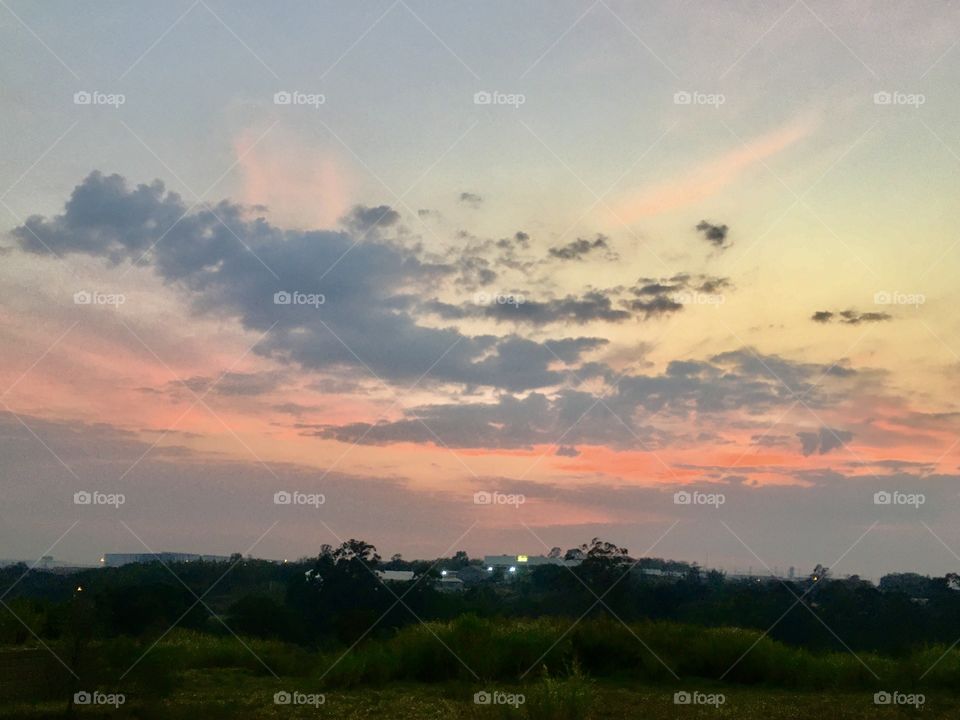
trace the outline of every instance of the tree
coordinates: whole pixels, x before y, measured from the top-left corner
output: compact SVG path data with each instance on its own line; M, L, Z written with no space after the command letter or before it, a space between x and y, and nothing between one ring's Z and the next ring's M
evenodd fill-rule
M302 614L306 625L315 632L324 633L334 632L342 641L351 643L360 637L390 606L395 599L375 573L381 559L375 546L362 540L350 539L336 548L324 546L313 567L305 572L303 576L295 577L288 588L288 601ZM389 619L380 624L388 625Z
M589 544L581 545L580 550L587 561L600 561L610 564L619 564L627 562L632 562L627 548L618 546L614 544L595 537Z
M335 563L358 561L372 567L376 566L382 559L377 552L376 547L361 540L350 539L331 552L331 557Z
M817 564L814 569L809 578L811 582L818 583L816 582L821 582L829 577L829 568L824 566L821 564Z

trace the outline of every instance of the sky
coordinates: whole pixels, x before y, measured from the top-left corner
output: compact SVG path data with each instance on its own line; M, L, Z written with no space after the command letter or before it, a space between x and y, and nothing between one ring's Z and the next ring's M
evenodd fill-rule
M641 554L685 560L731 571L809 571L817 563L870 578L898 570L942 574L960 566L960 319L956 316L960 166L960 7L942 3L690 2L302 2L36 3L2 0L0 9L0 427L0 557L95 563L104 552L183 551L294 559L355 536L408 558L468 553L538 553L603 537Z

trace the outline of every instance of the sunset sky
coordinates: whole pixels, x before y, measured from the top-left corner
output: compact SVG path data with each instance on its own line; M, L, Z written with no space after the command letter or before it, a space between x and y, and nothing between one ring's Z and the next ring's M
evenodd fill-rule
M960 7L939 3L743 2L739 3L523 2L294 2L277 5L213 1L116 4L0 1L0 393L0 558L96 562L102 553L171 550L282 558L316 554L321 544L358 536L408 558L568 548L598 535L641 552L735 570L834 565L836 573L946 572L960 567L960 289L960 46ZM77 491L123 494L121 507L75 505ZM277 491L324 494L321 507L274 504ZM680 490L723 495L722 506L675 504ZM476 491L524 496L523 504L477 505ZM921 494L922 504L876 504L876 492Z

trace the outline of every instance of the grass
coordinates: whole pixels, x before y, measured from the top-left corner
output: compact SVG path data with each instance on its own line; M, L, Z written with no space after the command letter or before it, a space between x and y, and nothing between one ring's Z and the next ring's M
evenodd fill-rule
M272 704L273 692L291 687L288 683L238 670L220 669L184 672L176 691L161 702L140 704L131 702L117 710L80 709L78 718L194 720L201 717L205 720L274 720L324 717L351 720L386 717L392 720L504 720L620 720L626 717L654 720L698 719L725 720L801 720L819 716L847 720L902 718L918 711L875 706L869 693L840 692L822 693L735 687L718 689L726 694L726 702L718 708L710 706L678 706L673 703L674 688L632 684L621 681L594 681L589 691L588 704L568 704L563 698L580 691L566 689L569 680L556 680L548 689L543 679L520 685L503 686L502 690L527 694L527 702L517 708L475 705L472 697L478 686L458 683L427 684L417 683L395 683L383 688L327 692L325 704L317 708ZM12 720L41 720L63 717L64 703L5 705L1 715ZM954 695L930 696L921 712L927 720L955 718L960 714L960 702Z
M117 639L86 647L77 665L84 689L126 693L129 702L118 709L79 708L78 717L203 718L391 717L402 718L516 718L520 720L599 720L617 717L805 718L818 713L840 718L900 717L906 709L873 706L873 691L923 692L928 697L924 717L960 717L960 652L940 647L923 648L903 659L845 653L817 654L773 641L757 632L730 628L712 629L657 622L636 623L628 629L613 620L593 619L577 624L554 619L492 621L465 615L453 621L406 627L387 640L366 640L350 650L313 651L278 641L243 639L175 630L151 648L152 640ZM0 649L0 716L15 718L62 717L72 683L44 649ZM673 693L680 690L725 694L726 702L719 707L673 705ZM273 695L280 691L323 694L327 701L319 707L274 704ZM474 694L483 691L524 696L516 705L473 703ZM69 648L53 645L64 658ZM60 681L49 680L58 668Z

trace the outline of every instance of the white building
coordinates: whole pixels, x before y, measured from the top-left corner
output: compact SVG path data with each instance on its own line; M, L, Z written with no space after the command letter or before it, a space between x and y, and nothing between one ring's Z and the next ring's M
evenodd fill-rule
M415 575L413 571L397 570L375 570L376 574L378 578L385 582L407 582L415 580Z

